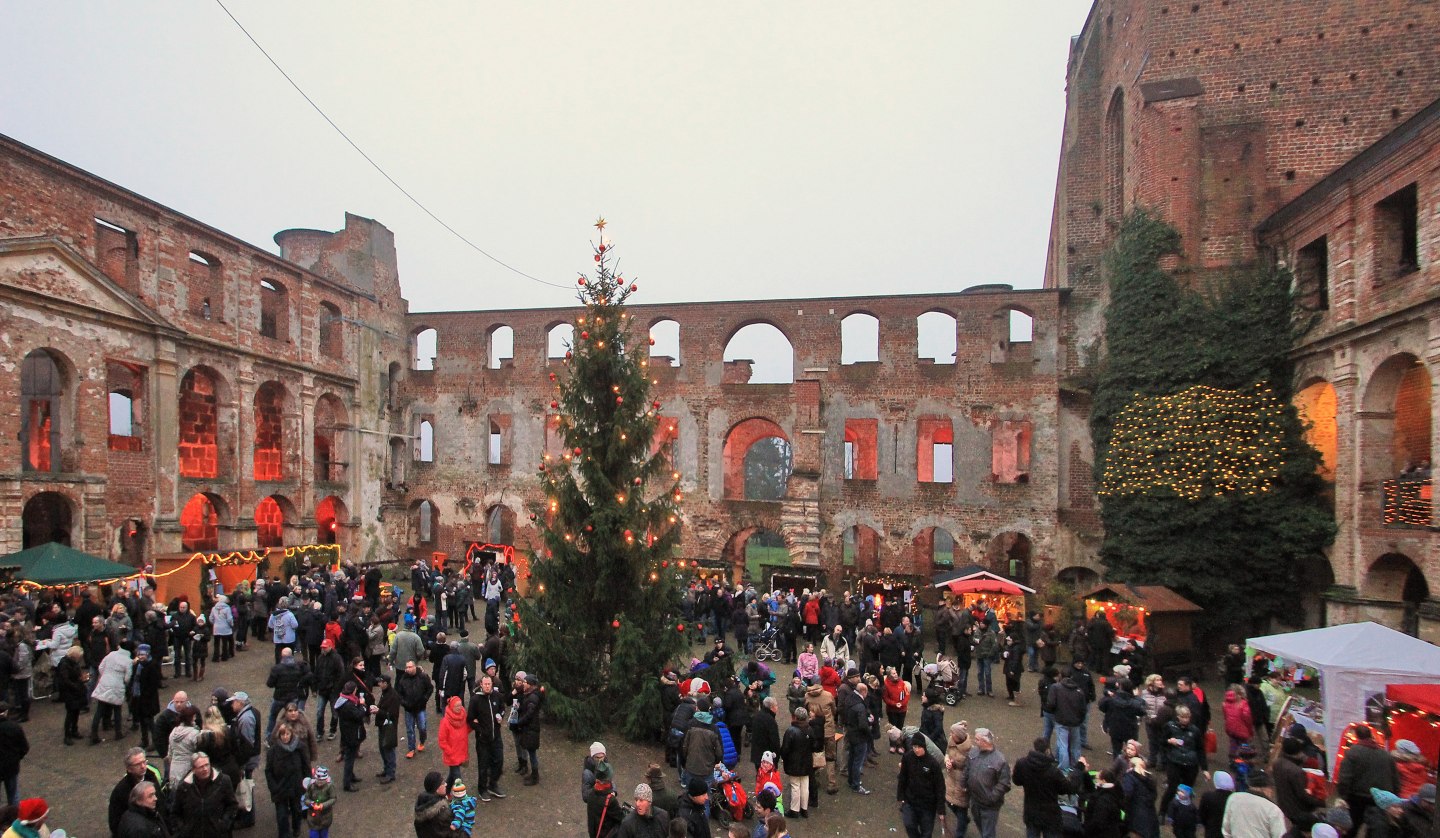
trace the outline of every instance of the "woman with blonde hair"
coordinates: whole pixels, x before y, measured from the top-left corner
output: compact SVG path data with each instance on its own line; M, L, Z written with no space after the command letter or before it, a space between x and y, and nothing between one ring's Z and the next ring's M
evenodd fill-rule
M191 771L193 754L199 749L200 731L197 727L198 709L188 704L178 709L179 722L171 732L168 743L167 758L169 765L166 776L171 787L177 787Z
M229 729L220 710L216 705L205 708L200 734L198 749L210 756L213 769L231 779L232 786L238 786L243 774Z
M65 653L55 670L55 681L59 699L65 705L65 715L63 737L66 746L81 738L78 726L79 715L85 707L88 699L86 683L90 676L84 665L84 650L79 646L72 646Z

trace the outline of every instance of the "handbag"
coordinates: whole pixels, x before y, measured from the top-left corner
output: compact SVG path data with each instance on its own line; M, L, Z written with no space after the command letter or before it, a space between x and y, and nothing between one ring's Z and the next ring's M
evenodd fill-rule
M812 767L818 769L826 766L826 758L824 752L812 752Z
M253 811L254 793L254 781L250 778L244 778L240 782L236 789L236 798L240 809L247 812Z
M1205 736L1205 752L1208 754L1215 754L1218 748L1217 733L1212 729L1206 731Z

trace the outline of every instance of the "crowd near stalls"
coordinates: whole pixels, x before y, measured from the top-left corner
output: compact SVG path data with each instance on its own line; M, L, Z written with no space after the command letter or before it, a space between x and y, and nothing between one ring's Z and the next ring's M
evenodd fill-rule
M198 587L157 601L154 575L123 568L123 578L92 566L90 578L105 585L76 584L80 578L38 581L23 565L0 597L0 765L7 806L0 811L5 838L64 834L50 829L51 809L41 797L29 797L24 767L32 743L40 736L73 748L135 743L123 756L124 775L109 796L108 831L115 836L226 836L255 823L256 785L264 784L282 834L327 834L339 794L361 788L354 761L369 747L379 756L378 785L393 783L401 747L411 759L430 744L455 766L456 731L468 759L470 737L488 746L469 793L455 772L420 797L415 818L442 835L468 834L476 802L502 799L503 747L509 737L528 784L539 784L538 738L542 692L537 677L510 670L514 573L503 557L487 553L486 560L438 570L418 561L409 571L409 589L382 581L380 568L298 561L292 574L227 587L220 573L197 577ZM264 655L269 675L260 683L236 684L228 676L228 663L241 653ZM65 707L61 730L37 731L28 717L36 699L50 699ZM340 757L327 767L325 756L338 746Z
M222 581L160 603L142 577L102 589L18 586L0 596L0 666L11 689L0 713L0 777L6 785L8 836L45 835L53 813L26 781L26 756L37 737L102 753L117 766L106 824L113 836L227 836L254 824L257 801L268 800L281 835L339 832L347 792L394 783L400 758L433 764L413 803L416 835L453 837L484 831L485 804L506 805L508 776L531 786L578 773L586 836L804 835L804 822L826 805L878 824L875 804L862 804L878 771L895 778L894 826L913 836L1001 833L1002 812L1037 835L1330 835L1361 827L1376 837L1431 834L1440 706L1439 668L1427 669L1434 648L1401 650L1366 627L1342 627L1346 637L1272 636L1233 646L1220 662L1221 685L1208 691L1187 674L1173 679L1154 665L1155 623L1114 618L1115 608L1085 608L1069 627L1047 623L1042 608L1016 612L1008 591L945 591L937 606L922 609L917 598L815 589L772 590L700 580L685 588L678 617L697 639L690 655L656 674L662 704L654 718L653 765L616 765L603 742L591 744L582 765L555 765L542 755L543 673L515 672L514 571L503 554L476 555L477 561L447 569L416 562L403 583L383 582L377 568L302 564L292 576L227 587ZM28 717L35 696L51 696L66 708L60 730L38 731ZM231 682L227 664L240 654L264 656L264 683ZM1017 736L1006 704L1032 708L1035 728ZM357 776L356 761L369 750L376 776ZM1412 663L1385 666L1384 648ZM621 774L646 780L622 789Z

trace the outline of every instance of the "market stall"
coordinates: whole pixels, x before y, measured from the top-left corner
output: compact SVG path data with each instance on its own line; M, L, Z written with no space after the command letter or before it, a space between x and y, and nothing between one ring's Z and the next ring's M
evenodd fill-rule
M1107 583L1084 594L1084 614L1087 621L1100 612L1115 630L1115 640L1111 651L1118 654L1128 640L1145 649L1151 671L1163 673L1183 670L1188 673L1196 665L1192 639L1192 619L1204 610L1168 587Z
M975 565L964 568L937 574L931 579L933 587L948 591L952 599L960 601L965 609L976 609L993 608L1002 625L1008 622L1026 620L1026 596L1036 594L1035 590Z
M140 576L141 572L134 567L93 556L56 542L51 542L14 553L0 558L0 564L14 566L13 579L20 587L47 588L89 584L111 584Z
M1420 684L1391 684L1386 686L1385 695L1387 701L1386 724L1390 732L1391 741L1407 739L1415 743L1430 766L1440 765L1440 683Z
M1440 680L1440 648L1372 622L1363 622L1283 634L1251 638L1247 644L1250 649L1274 657L1272 668L1308 667L1319 673L1320 702L1306 711L1305 716L1326 744L1340 742L1343 731L1352 724L1377 720L1367 718L1367 704L1374 705L1395 685L1432 684Z

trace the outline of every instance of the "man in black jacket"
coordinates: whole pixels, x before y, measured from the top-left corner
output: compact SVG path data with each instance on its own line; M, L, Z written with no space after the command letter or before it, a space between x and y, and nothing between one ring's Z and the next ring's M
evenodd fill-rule
M118 833L120 820L128 808L130 794L137 784L145 780L156 785L157 789L163 787L164 779L159 769L148 764L144 748L130 748L125 757L125 774L113 788L109 800L107 821L112 836Z
M776 699L772 696L767 696L762 700L760 710L753 716L751 733L752 751L752 762L758 771L762 756L767 751L778 752L780 747L780 737L777 720L778 706Z
M193 757L192 771L172 792L171 814L174 826L172 838L230 838L240 809L230 779L224 774L213 769L208 755L198 751Z
M321 642L321 652L317 659L312 677L312 682L319 697L315 728L316 739L326 735L325 718L327 708L332 708L342 686L346 674L344 661L335 649L332 641L326 639ZM338 722L332 709L327 737L331 740L336 739Z
M188 601L180 600L177 611L169 616L170 630L170 639L173 644L173 653L174 677L179 678L182 674L191 675L191 635L196 626L195 616L190 610Z
M813 770L813 747L808 725L808 711L801 707L792 712L791 725L784 734L778 754L788 781L790 796L787 811L798 818L808 818L810 776Z
M305 664L294 657L293 649L287 646L280 650L280 660L271 668L266 685L273 690L272 701L266 731L267 740L274 729L280 712L291 702L296 702L302 711L307 697L311 681L309 669Z
M419 750L423 751L427 738L427 726L426 709L433 690L433 686L428 675L413 660L407 662L403 670L396 676L395 689L405 714L405 719L407 742L407 759L414 758L417 748L417 726ZM484 785L479 788L484 792Z
M689 781L676 813L676 817L687 824L686 838L711 838L712 834L706 812L709 798L708 787L706 780L698 776Z
M1048 740L1038 737L1034 742L1032 751L1016 763L1012 773L1013 784L1024 789L1023 820L1029 834L1058 838L1063 830L1059 798L1063 794L1072 794L1080 791L1085 771L1066 774L1050 755ZM1083 756L1078 758L1077 764L1088 772L1088 765Z
M850 788L858 794L867 795L872 793L863 786L861 777L871 743L870 732L874 718L867 704L868 686L862 682L855 685L842 715L845 721L845 742L848 754L849 782Z
M1063 770L1068 772L1081 753L1081 733L1084 723L1087 704L1083 688L1072 671L1070 675L1047 690L1045 710L1051 714L1055 722L1058 761Z
M902 757L897 783L897 797L903 822L909 838L931 838L937 816L940 820L942 836L944 832L946 794L943 770L939 760L928 752L928 739L918 732L911 736L909 746Z
M153 749L162 760L167 757L168 749L168 740L172 732L179 722L179 711L190 703L186 691L178 691L173 694L172 700L154 717L152 725L152 741Z
M468 710L468 725L474 732L477 769L476 789L480 801L488 802L494 797L503 799L507 796L498 788L498 781L503 772L503 749L502 724L507 709L490 676L482 675L477 689L472 696ZM413 663L406 668L414 669ZM423 697L420 706L425 706Z

